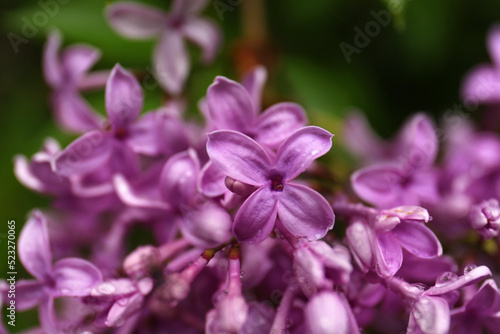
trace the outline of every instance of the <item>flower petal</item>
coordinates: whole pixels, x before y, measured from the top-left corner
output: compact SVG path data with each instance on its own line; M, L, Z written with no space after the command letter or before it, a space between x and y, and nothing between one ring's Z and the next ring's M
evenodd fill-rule
M241 81L243 86L249 94L253 103L254 108L256 109L255 113L257 114L260 110L261 106L261 99L264 86L267 79L267 71L265 67L261 66L256 66L245 75Z
M14 159L14 172L17 178L22 184L30 189L41 193L56 194L69 193L69 183L67 179L57 175L53 172L49 161L33 161L30 163L24 156L18 155Z
M388 164L378 164L369 166L356 171L351 175L351 185L356 194L362 199L377 206L384 208L391 207L395 207L401 192L401 183L403 179L397 166Z
M174 0L172 6L172 11L175 16L186 17L197 13L201 11L208 4L209 0Z
M96 113L83 97L76 92L65 90L54 93L51 98L51 102L54 112L54 116L57 123L64 129L74 132L81 133L98 128L100 123L102 122L102 117Z
M102 280L102 273L94 265L89 262L79 258L65 258L58 261L54 264L53 277L55 281L55 286L56 296L85 296L89 295L95 285L99 284Z
M467 308L476 312L476 314L494 314L500 312L500 294L497 285L493 279L487 279L482 285L478 292L472 298L468 303Z
M159 188L162 199L174 207L184 204L189 204L194 196L196 189L196 185L200 168L198 158L195 151L192 149L188 149L190 150L178 153L170 158L165 165L161 173Z
M296 131L282 143L278 151L275 166L276 170L283 173L283 179L286 181L293 179L308 168L312 161L325 154L329 151L332 145L332 140L333 135L324 129L314 126L308 126Z
M234 220L233 229L233 233L240 242L259 243L268 237L274 226L275 221L278 208L276 200L268 187L262 187L253 193L243 204L238 211Z
M375 235L373 231L364 221L358 220L353 220L346 229L346 237L347 243L356 262L361 271L365 273L375 265L374 246L375 248Z
M212 161L208 161L205 165L200 172L200 176L198 181L198 190L208 197L213 197L222 196L227 190L225 183L225 173L219 168L212 163Z
M302 185L289 183L285 184L282 192L279 197L278 204L278 215L283 226L295 236L304 237L311 241L319 239L325 236L328 231L333 227L335 218L332 208L322 195L310 188Z
M442 255L442 247L438 239L431 230L421 223L417 222L411 222L407 221L396 226L392 231L392 233L397 239L401 245L403 247L411 253L422 258L431 258Z
M166 25L166 16L164 12L156 8L134 3L120 2L109 6L106 8L106 15L110 24L116 31L124 36L131 38L141 39L153 37L159 35Z
M24 311L33 308L39 304L43 299L46 295L44 284L38 281L34 280L21 280L16 282L15 289L15 306L18 311ZM5 303L8 304L9 303L9 299L6 299Z
M141 309L144 300L144 296L139 293L135 293L130 297L125 297L115 302L109 311L107 318L104 324L109 327L119 327L123 325L125 321L131 318L137 312Z
M396 238L389 233L385 234L377 235L376 240L377 238L376 252L375 254L377 258L376 263L376 268L377 273L382 277L386 278L391 277L399 270L402 264L403 259L403 255L401 247L398 242Z
M101 55L99 50L93 47L85 45L77 45L66 48L61 57L62 64L65 72L69 77L65 78L69 80L73 83L77 83L93 65L97 62Z
M112 152L113 146L113 139L106 134L99 130L95 130L86 133L78 138L56 156L52 164L52 167L55 172L63 176L70 176L76 174L83 174L100 167L104 163L108 160Z
M115 131L121 127L126 127L135 120L142 110L143 104L143 95L141 87L138 81L133 75L126 71L117 63L113 69L107 82L105 90L105 97L106 111L110 122Z
M271 147L276 148L292 133L304 126L307 122L306 114L303 108L298 104L287 102L274 104L258 117L254 137L257 141Z
M494 65L499 66L500 66L500 25L497 24L489 31L487 39L487 45L489 53Z
M213 61L221 44L222 38L222 34L218 26L211 21L206 19L196 18L190 18L182 27L182 31L185 36L200 47L202 50L202 61L205 63L209 63Z
M132 185L129 182L123 175L118 174L113 177L113 183L116 193L122 202L132 207L145 208L157 209L170 210L171 208L169 204L162 202L157 194L157 198L149 197L141 193Z
M409 333L434 334L444 334L448 333L450 325L450 311L448 303L443 298L422 296L412 307L407 331Z
M163 33L158 44L157 44L153 54L154 74L156 78L163 88L169 93L173 95L178 95L182 92L190 67L190 62L184 41L182 35L176 31L168 30Z
M223 77L218 76L208 89L206 98L208 106L208 110L210 117L209 122L216 129L225 129L246 132L253 126L256 115L256 111L249 94L245 88L241 84Z
M457 279L450 281L447 283L443 283L433 286L424 292L425 294L430 296L435 295L442 295L447 293L464 287L469 285L474 284L482 280L487 277L492 276L492 274L489 268L485 266L479 266L465 273Z
M54 89L58 88L61 84L63 80L63 68L58 55L61 45L61 36L58 31L54 31L50 33L44 46L43 55L43 72L45 80L50 86Z
M427 167L433 164L437 154L438 146L438 141L434 124L424 113L418 113L409 120L401 130L396 141L397 150L400 154L403 161L404 169L410 172L423 167Z
M475 103L500 103L500 72L489 65L484 64L476 67L471 72L467 74L462 85L462 98L470 104Z
M233 131L225 131L219 130L208 134L207 152L214 165L221 169L225 174L233 179L245 183L258 186L266 183L268 179L267 175L269 171L271 163L269 156L259 144L247 136L239 132Z
M50 248L47 227L47 222L45 217L40 211L36 210L31 215L29 219L25 224L20 234L18 242L18 247L19 259L27 271L43 283L48 275L49 276L52 270L52 256Z

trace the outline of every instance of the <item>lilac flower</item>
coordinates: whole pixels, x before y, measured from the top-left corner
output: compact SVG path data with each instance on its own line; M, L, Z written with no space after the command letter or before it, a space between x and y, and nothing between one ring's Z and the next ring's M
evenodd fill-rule
M240 265L240 253L238 247L232 247L229 253L229 260L226 283L216 298L215 305L215 313L211 322L207 322L206 333L239 333L247 319L249 308L242 293L242 289Z
M344 284L348 283L352 268L350 255L347 249L339 245L332 247L322 241L315 241L311 242L305 242L301 244L295 249L293 254L294 258L293 266L299 283L304 294L309 297L313 295L318 291L325 288L333 289L333 283L338 284Z
M404 206L382 211L372 221L359 218L353 218L346 231L346 240L355 260L362 272L367 273L373 269L380 276L385 278L392 277L401 267L403 260L402 248L421 258L433 258L442 254L442 247L436 236L423 224L429 221L428 211L420 207Z
M14 172L19 181L25 186L32 190L43 194L60 195L66 195L70 193L70 183L67 178L56 175L52 170L51 163L54 158L60 151L60 147L57 141L51 138L45 140L42 150L34 155L30 162L23 155L17 155L14 159Z
M351 309L345 297L341 293L326 290L315 295L310 299L304 310L307 333L316 334L335 334L360 333L358 326Z
M331 147L332 134L320 128L309 126L296 131L280 146L274 163L263 147L252 139L238 132L221 130L210 133L207 145L207 150L212 162L228 176L238 181L259 187L243 204L234 219L233 232L238 240L253 243L260 243L272 232L277 214L284 228L294 235L304 237L310 240L316 240L321 238L333 227L334 219L333 211L326 201L319 193L305 186L290 182L308 167L312 161L328 152Z
M153 61L156 78L164 89L172 95L178 95L182 92L190 67L189 58L184 39L188 39L200 46L202 50L202 60L206 63L211 62L214 58L221 42L221 34L218 27L210 20L198 17L197 15L209 2L205 0L175 0L172 4L172 11L167 13L155 8L131 2L121 2L110 5L106 12L109 22L116 31L124 36L135 39L141 39L158 38L159 40L153 55Z
M79 92L80 89L98 87L103 87L109 74L108 72L95 72L87 75L87 71L96 63L100 56L100 52L95 48L85 45L76 45L69 47L59 56L59 51L61 44L61 37L59 33L54 32L49 35L47 43L44 50L43 67L46 82L50 85L53 90L51 98L52 106L55 112L55 118L61 127L68 130L76 132L83 132L98 128L102 119L84 99Z
M164 215L168 216L169 220L180 228L184 236L192 243L201 247L213 247L230 239L230 228L231 220L227 212L214 203L201 201L196 191L196 185L199 173L199 161L195 151L191 149L173 155L152 178L139 179L129 182L123 177L117 174L114 178L114 184L118 195L127 205L148 210L162 210Z
M467 74L462 85L462 98L469 103L477 103L494 104L500 102L500 26L493 26L490 31L487 38L487 45L490 56L494 65L484 64L479 65Z
M290 133L299 129L307 123L305 112L302 107L294 103L286 102L274 104L260 114L261 93L267 74L264 68L259 66L252 70L243 80L241 84L223 77L217 77L208 89L205 103L202 109L205 115L210 130L234 130L250 136L265 147L276 148L288 137ZM210 197L215 197L224 194L227 190L224 184L224 173L209 161L202 169L199 187L204 194Z
M16 287L16 307L20 310L25 310L40 304L39 312L42 325L48 332L55 332L56 325L53 313L53 302L54 298L66 296L81 297L89 295L92 288L102 280L102 275L96 267L87 261L77 258L64 258L52 265L52 256L49 243L45 217L39 211L35 211L25 225L19 237L19 258L28 272L34 276L36 280L20 280Z
M436 202L439 198L437 186L437 174L432 168L437 152L437 139L433 124L427 117L421 114L417 114L405 126L396 144L396 151L400 153L393 161L375 164L356 171L351 177L351 183L354 190L360 198L381 208L386 208L404 205L417 205Z
M473 206L470 213L470 218L472 227L478 230L484 238L489 239L494 237L499 234L500 224L500 206L498 200L494 199L490 199Z

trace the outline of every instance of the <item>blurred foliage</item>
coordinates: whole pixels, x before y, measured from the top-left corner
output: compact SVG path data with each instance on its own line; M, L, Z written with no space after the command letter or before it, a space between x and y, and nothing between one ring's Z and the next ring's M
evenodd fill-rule
M438 120L441 113L460 101L458 93L462 76L472 67L481 62L489 62L485 41L487 31L500 16L500 1L488 0L478 2L446 0L316 0L306 1L275 0L265 2L269 44L272 48L261 50L264 54L273 52L272 75L267 87L273 93L272 100L292 100L304 105L312 122L339 134L343 116L354 107L364 111L378 132L389 137L410 113L422 110L429 112ZM28 191L18 183L13 174L12 158L16 153L30 156L40 148L45 137L52 136L65 145L76 136L60 131L54 124L48 104L49 91L41 76L41 52L48 30L58 28L64 36L64 44L87 43L102 49L102 57L95 69L109 69L117 62L143 73L149 69L154 41L128 41L112 31L104 19L103 10L108 2L100 0L69 0L65 5L53 0L30 1L26 0L4 0L0 5L0 31L3 36L0 43L0 99L2 103L0 140L3 146L0 152L0 200L2 219L0 233L5 233L7 220L16 219L18 232L31 208L50 206L49 199ZM224 29L225 42L217 61L208 67L197 64L199 50L191 46L193 69L187 86L190 113L196 112L196 104L216 75L226 75L236 80L235 50L242 41L241 5L221 14L217 10L215 1L211 1L206 13ZM391 23L369 39L369 43L351 56L351 63L347 62L339 45L344 42L354 46L358 30L365 32L369 23L375 20L373 14L383 10L391 12ZM33 22L33 16L44 11L40 3L59 3L57 12L24 44L19 44L19 52L15 53L7 37L9 32L21 35L26 22ZM147 108L156 108L162 100L161 92L157 89L145 92ZM100 112L104 112L103 93L88 94L90 101ZM169 10L168 1L148 0L143 2ZM334 148L342 142L338 135L334 138ZM3 244L5 239L0 239L1 254L6 254ZM2 259L0 277L5 272Z

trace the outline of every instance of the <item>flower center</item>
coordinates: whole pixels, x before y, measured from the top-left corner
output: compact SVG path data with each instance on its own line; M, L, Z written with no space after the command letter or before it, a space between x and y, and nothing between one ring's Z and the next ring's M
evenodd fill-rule
M273 175L270 177L271 183L271 190L274 191L279 191L279 192L283 191L284 186L283 183L283 177L279 175Z

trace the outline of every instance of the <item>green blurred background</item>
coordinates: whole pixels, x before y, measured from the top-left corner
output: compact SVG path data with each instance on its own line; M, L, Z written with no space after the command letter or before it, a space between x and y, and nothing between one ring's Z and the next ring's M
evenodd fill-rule
M253 50L270 68L271 78L266 95L268 103L286 99L301 103L308 112L312 122L338 134L342 118L352 107L363 110L381 136L390 136L410 113L423 110L433 114L437 121L443 112L460 102L459 87L464 74L477 63L490 62L484 41L489 28L500 19L500 1L405 0L283 0L263 1L264 8L263 25L251 21L256 17L241 14L247 6L235 0L212 0L205 13L223 28L225 40L217 61L207 67L198 64L199 50L191 45L193 69L187 84L189 111L195 113L196 103L216 75L224 75L237 79L248 50ZM0 100L2 104L0 115L0 203L1 211L0 236L1 254L6 254L5 237L7 220L15 219L18 233L29 211L35 207L49 207L49 199L25 189L14 177L12 159L15 154L30 156L40 148L45 137L55 137L64 146L76 137L58 129L53 122L48 102L49 90L41 76L41 52L48 30L58 28L64 36L64 45L84 42L95 46L102 50L102 57L95 69L109 69L118 61L125 67L144 71L149 67L154 41L133 41L122 38L111 30L104 19L103 11L108 2L100 0L65 0L65 5L55 1L2 0L0 6ZM396 5L403 11L391 16L391 23L370 40L369 44L347 62L339 46L343 42L353 45L357 27L364 30L367 23L374 21L371 11L380 11ZM33 23L33 15L45 11L40 3L58 3L57 13L31 37L15 52L7 37L10 32L21 36L26 20ZM157 107L162 99L160 90L148 90L146 94L146 109ZM85 95L97 110L104 113L102 92ZM149 0L142 2L168 10L170 1ZM251 40L260 28L264 33L264 39L257 47ZM4 256L0 255L0 278L6 273ZM336 137L333 144L339 143L340 138ZM227 9L221 16L221 7Z

